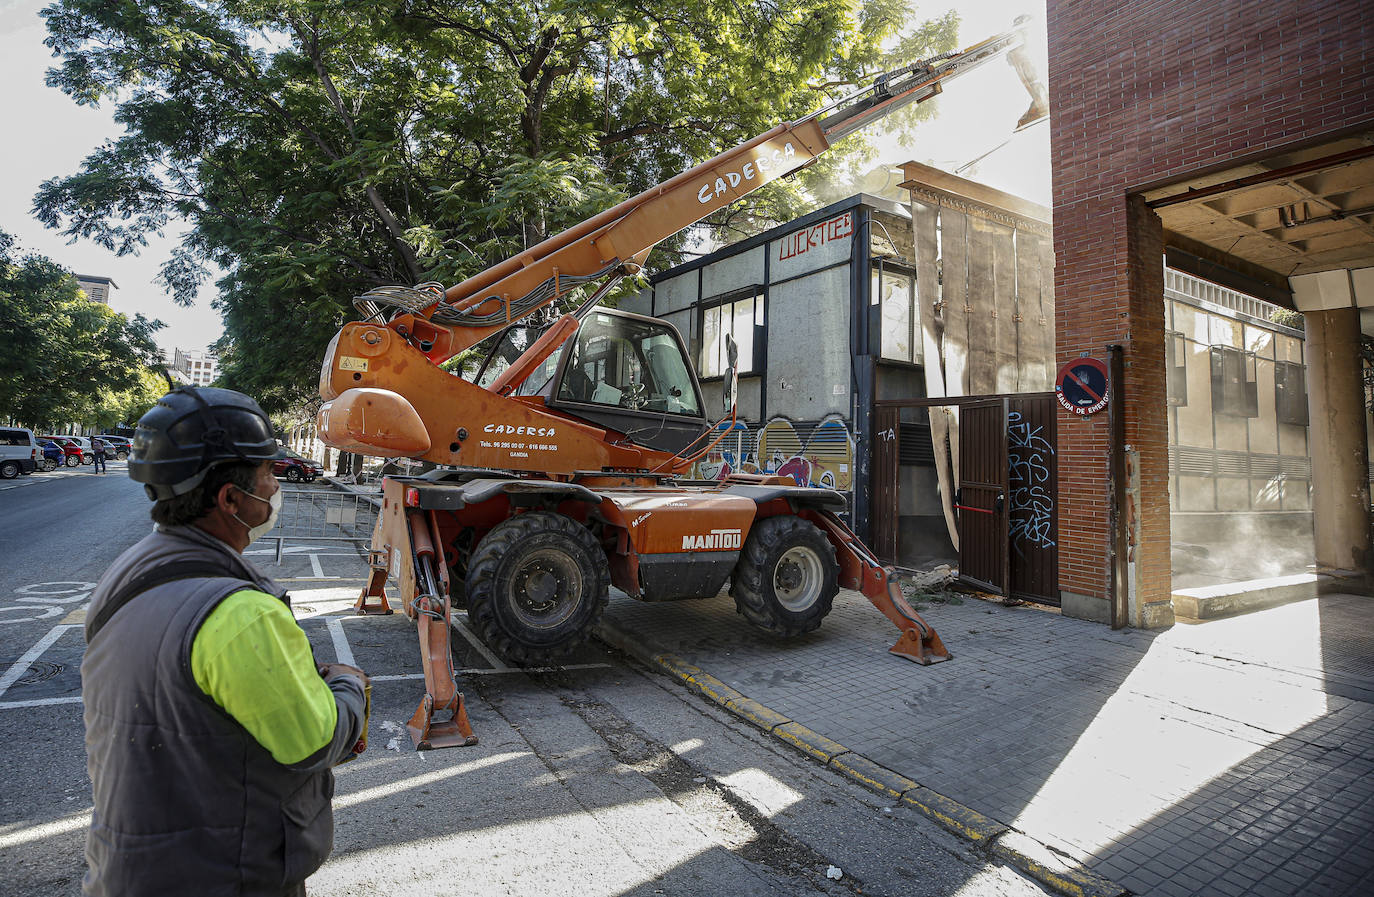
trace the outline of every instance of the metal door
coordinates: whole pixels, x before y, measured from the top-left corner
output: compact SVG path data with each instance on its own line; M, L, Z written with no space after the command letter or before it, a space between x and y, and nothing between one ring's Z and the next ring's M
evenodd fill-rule
M898 491L900 444L899 409L879 406L875 409L872 465L871 548L885 563L897 563L899 519Z
M960 579L980 589L1002 595L1008 595L1010 579L1008 543L1009 539L1007 505L1009 490L1009 473L1007 449L1007 400L999 398L962 404L959 409L959 483L955 505L959 512L960 558Z
M1007 439L1009 462L1008 516L1011 578L1010 596L1056 607L1061 603L1057 583L1057 487L1056 432L1058 403L1052 393L1011 395L1008 399Z

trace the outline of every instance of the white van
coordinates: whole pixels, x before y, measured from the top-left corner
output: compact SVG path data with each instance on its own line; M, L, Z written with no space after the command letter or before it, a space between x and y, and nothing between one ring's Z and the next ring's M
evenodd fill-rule
M32 431L26 428L0 427L0 478L12 479L22 474L30 473L42 463L42 450L39 446Z

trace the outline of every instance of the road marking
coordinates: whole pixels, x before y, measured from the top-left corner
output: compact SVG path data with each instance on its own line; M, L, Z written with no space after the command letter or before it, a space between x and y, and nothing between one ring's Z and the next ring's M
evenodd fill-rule
M19 845L89 828L92 820L92 813L89 811L66 818L0 833L0 849L8 849Z
M72 696L14 701L0 701L0 709L13 709L39 707L65 704L82 703L83 699L81 695Z
M511 668L503 662L466 626L450 614L450 625L462 634L477 651L497 670L507 670Z
M336 654L336 659L340 663L356 667L357 664L342 627L342 617L332 617L327 620L327 625L332 639Z
M550 673L568 671L598 669L609 669L612 665L608 663L589 663L547 667L506 667L502 669L474 668L456 669L454 675L497 675L523 673ZM370 681L377 682L423 680L425 675L419 672L410 674L393 674L370 676Z
M36 660L59 638L69 630L77 627L72 624L59 624L55 626L9 669L0 679L0 697L27 671L30 665Z

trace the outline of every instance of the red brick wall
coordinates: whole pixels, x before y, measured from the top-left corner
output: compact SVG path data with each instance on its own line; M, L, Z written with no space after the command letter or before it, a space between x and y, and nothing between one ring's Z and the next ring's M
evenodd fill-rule
M1053 172L1057 357L1061 363L1085 351L1106 361L1105 345L1118 342L1125 347L1126 381L1113 397L1126 403L1126 442L1140 452L1141 498L1135 555L1143 588L1134 625L1149 617L1148 605L1167 603L1170 568L1160 232L1157 217L1139 201L1127 201L1133 192L1374 121L1374 8L1368 0L1243 1L1239 2L1047 0ZM1060 589L1099 598L1109 595L1107 414L1085 420L1061 411L1059 434Z

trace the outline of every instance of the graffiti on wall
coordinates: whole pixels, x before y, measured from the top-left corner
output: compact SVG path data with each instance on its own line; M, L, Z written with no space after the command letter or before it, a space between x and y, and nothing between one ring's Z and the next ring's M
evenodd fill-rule
M1048 487L1054 447L1042 434L1043 427L1034 426L1017 411L1010 411L1007 418L1010 503L1009 534L1013 546L1027 545L1043 548L1052 547L1054 497Z
M792 476L799 485L849 491L853 489L854 445L852 436L843 418L833 415L813 425L797 424L785 418L773 418L755 431L743 422L723 423L720 429L729 431L716 448L697 464L696 476L720 480L732 473L756 473Z

